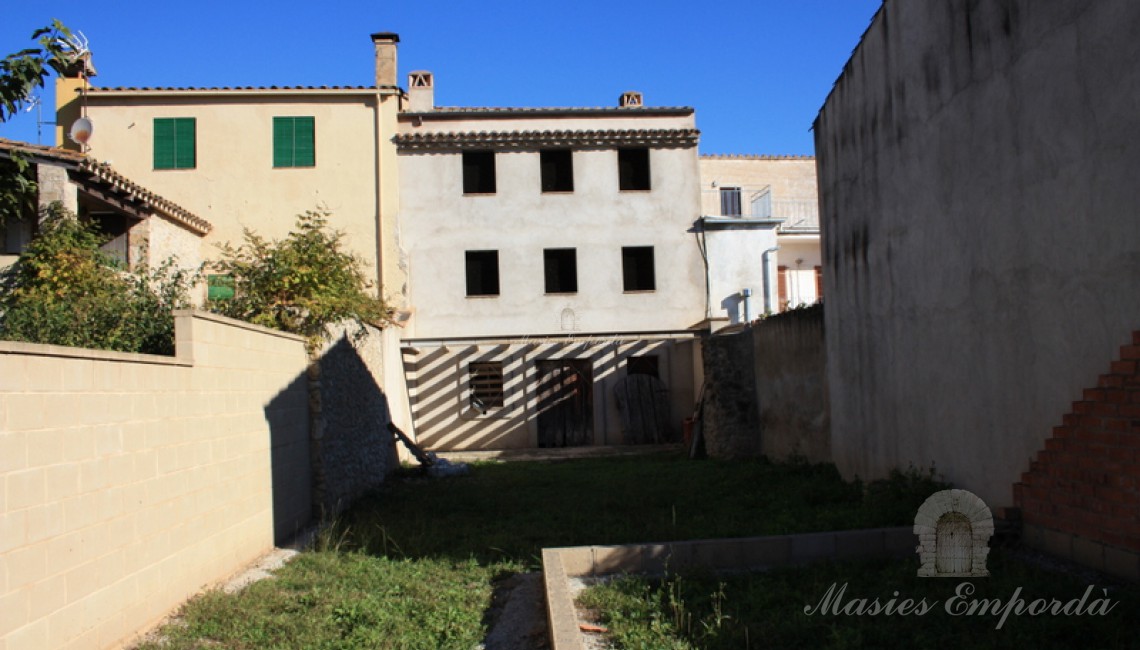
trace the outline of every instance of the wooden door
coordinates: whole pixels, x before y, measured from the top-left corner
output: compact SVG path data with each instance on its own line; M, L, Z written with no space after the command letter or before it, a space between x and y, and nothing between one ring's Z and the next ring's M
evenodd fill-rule
M593 441L593 392L592 365L589 359L561 359L557 360L538 360L537 365L538 382L537 386L538 404L538 447L565 447L591 445Z
M670 409L667 389L658 378L647 374L632 374L616 383L614 390L615 401L621 417L625 444L660 444L671 440L668 421Z
M959 574L969 574L972 569L972 532L970 522L962 513L951 512L942 516L936 524L936 569L938 573Z

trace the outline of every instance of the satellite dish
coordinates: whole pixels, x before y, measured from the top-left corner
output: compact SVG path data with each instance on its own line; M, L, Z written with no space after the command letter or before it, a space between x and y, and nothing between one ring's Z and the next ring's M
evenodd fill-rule
M69 133L69 138L77 144L86 145L93 132L93 124L88 118L82 117L74 122Z

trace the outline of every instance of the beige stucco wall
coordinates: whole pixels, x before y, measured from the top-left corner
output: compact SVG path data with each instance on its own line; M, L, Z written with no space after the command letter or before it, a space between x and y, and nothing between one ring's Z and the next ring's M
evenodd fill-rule
M701 155L699 162L702 203L702 214L706 216L721 216L719 189L723 187L740 187L742 191L743 210L747 213L749 206L749 194L769 187L772 197L774 217L787 219L785 227L793 226L802 214L804 202L813 206L818 202L815 158L805 156L739 156Z
M406 329L406 337L490 336L606 332L668 331L690 328L704 319L705 295L702 260L692 227L699 214L696 149L690 147L650 148L651 191L619 191L616 148L578 149L573 151L574 191L569 193L541 193L538 150L496 152L496 194L463 195L461 153L400 152L400 230L410 269L410 301L415 313ZM402 133L490 131L550 131L693 128L690 116L455 120L400 125ZM466 298L464 251L499 250L500 296ZM545 294L542 252L547 248L576 248L579 291L573 294ZM654 246L656 291L623 293L621 250L623 246Z
M307 361L302 339L211 315L179 311L176 318L178 358L172 358L0 342L0 647L10 650L113 648L159 619L206 584L225 578L273 546L275 520L281 530L308 519L308 503L296 498L291 511L273 510L274 476L287 469L288 459L307 454L307 393L301 381ZM271 454L280 465L271 468Z
M383 96L386 104L395 104L395 98L366 89L335 91L300 90L198 91L95 91L88 96L88 115L98 127L89 154L97 160L109 162L123 175L213 223L214 228L204 242L203 257L216 258L215 242L241 243L243 227L270 238L284 237L294 225L296 214L323 206L332 212L330 225L345 232L348 247L368 262L370 275L378 279L379 255L380 162L377 151L378 133L384 123L375 107ZM154 118L196 117L196 168L183 170L155 170L153 166L153 130ZM272 123L275 116L314 116L315 129L315 166L310 168L273 168Z

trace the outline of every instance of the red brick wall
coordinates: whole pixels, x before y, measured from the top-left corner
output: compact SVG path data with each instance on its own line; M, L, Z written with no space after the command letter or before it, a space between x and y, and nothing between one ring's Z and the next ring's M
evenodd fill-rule
M1140 552L1140 331L1133 332L1132 345L1122 347L1119 360L1112 362L1109 373L1100 376L1096 387L1085 390L1081 401L1074 402L1070 413L1064 416L1062 425L1055 427L1051 436L1014 489L1014 497L1025 523L1068 533L1120 548Z

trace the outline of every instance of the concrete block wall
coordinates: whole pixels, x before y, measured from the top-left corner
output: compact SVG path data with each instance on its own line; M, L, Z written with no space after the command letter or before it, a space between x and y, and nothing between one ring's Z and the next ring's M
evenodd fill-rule
M1025 536L1027 542L1106 571L1136 580L1140 578L1137 560L1140 555L1140 330L1132 334L1131 344L1121 347L1119 358L1111 363L1107 373L1099 376L1096 386L1083 390L1083 399L1073 402L1061 425L1053 428L1051 435L1014 488L1014 499L1021 509L1024 526L1034 529Z
M16 343L0 341L0 647L5 650L117 648L206 585L232 574L271 548L275 537L308 520L307 480L295 485L271 467L271 460L309 452L305 344L300 338L212 315L188 312L176 313L177 356L173 358ZM274 512L274 491L290 493L292 506Z

